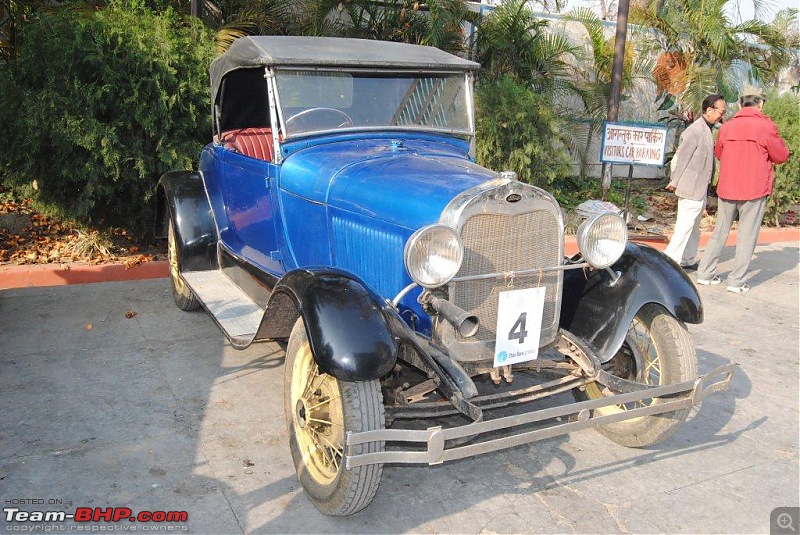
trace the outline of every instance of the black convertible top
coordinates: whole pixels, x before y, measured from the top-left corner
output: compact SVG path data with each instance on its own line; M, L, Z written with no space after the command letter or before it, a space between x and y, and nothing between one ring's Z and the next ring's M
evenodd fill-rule
M212 62L210 69L212 96L214 102L223 77L233 70L266 66L354 67L390 68L458 71L478 70L479 64L456 56L433 47L403 43L346 38L289 36L250 36L236 39L226 52Z

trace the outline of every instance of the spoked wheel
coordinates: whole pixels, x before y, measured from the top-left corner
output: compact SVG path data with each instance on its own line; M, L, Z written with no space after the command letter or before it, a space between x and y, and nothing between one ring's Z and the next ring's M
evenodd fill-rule
M697 357L690 335L683 324L660 306L652 304L644 307L637 313L628 331L623 347L604 367L608 372L628 380L650 385L667 385L693 380L697 375ZM674 434L690 413L688 408L656 415L640 417L597 427L599 432L616 443L630 447L645 447L659 443ZM594 411L600 415L609 415L660 402L659 398L607 407ZM598 399L615 394L597 383L590 383L583 392L575 390L577 399Z
M170 217L168 231L168 255L171 287L173 296L175 303L181 310L187 311L196 310L199 306L199 301L180 275L180 260L177 245L177 240L173 222Z
M346 433L380 429L384 429L384 412L379 381L345 382L320 371L313 357L302 317L295 324L290 336L286 352L284 394L284 406L292 456L298 478L309 498L322 513L335 516L344 516L358 512L369 504L376 494L382 474L382 464L346 469L344 463ZM383 443L369 443L356 446L354 453L383 452Z

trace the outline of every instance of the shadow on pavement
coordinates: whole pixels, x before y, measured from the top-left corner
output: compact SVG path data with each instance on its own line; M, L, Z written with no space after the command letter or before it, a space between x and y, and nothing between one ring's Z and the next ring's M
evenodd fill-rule
M788 328L797 339L797 301L785 296L785 281L796 278L797 246L760 250L752 265L776 287L764 300L788 317L787 326L767 322L764 314L742 315L732 312L730 296L710 288L703 289L708 323L689 327L697 342L700 373L734 360L741 364L732 381L732 392L711 396L672 439L649 449L626 449L588 431L436 466L385 466L380 491L369 508L349 518L323 517L304 496L294 473L283 416L283 346L262 343L241 352L231 348L206 313L184 313L174 308L167 279L0 292L0 496L4 500L44 499L55 510L73 512L76 507L128 507L133 510L188 511L188 530L198 533L460 533L768 531L769 510L797 499L797 418L778 409L796 404L797 370L781 368L779 360L793 343ZM571 402L571 395L563 394L538 406ZM749 502L747 510L729 507L736 500ZM747 295L758 299L761 287Z

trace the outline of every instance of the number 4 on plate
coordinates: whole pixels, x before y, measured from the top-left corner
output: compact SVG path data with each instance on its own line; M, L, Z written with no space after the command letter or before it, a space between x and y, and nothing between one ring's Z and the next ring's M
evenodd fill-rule
M517 339L521 345L523 344L527 334L526 326L527 312L522 312L512 327L511 331L509 333L508 339L511 340Z

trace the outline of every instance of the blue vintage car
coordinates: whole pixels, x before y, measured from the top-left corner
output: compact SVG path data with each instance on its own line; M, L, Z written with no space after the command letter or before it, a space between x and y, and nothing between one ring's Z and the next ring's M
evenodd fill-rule
M492 171L476 164L472 80L477 64L426 46L350 39L293 37L241 37L211 65L213 141L202 150L198 171L167 172L157 185L161 231L168 237L171 281L175 302L182 310L206 309L236 349L266 340L288 340L285 363L285 414L297 476L311 501L326 515L347 515L367 507L377 491L384 463L438 463L501 449L591 427L626 446L648 446L670 437L706 394L727 387L733 367L722 367L698 379L695 349L684 324L702 322L701 298L685 272L656 250L627 242L627 225L617 213L602 213L583 221L577 235L580 254L565 259L563 214L552 194L516 180L513 173ZM578 401L541 410L536 400L571 390Z

